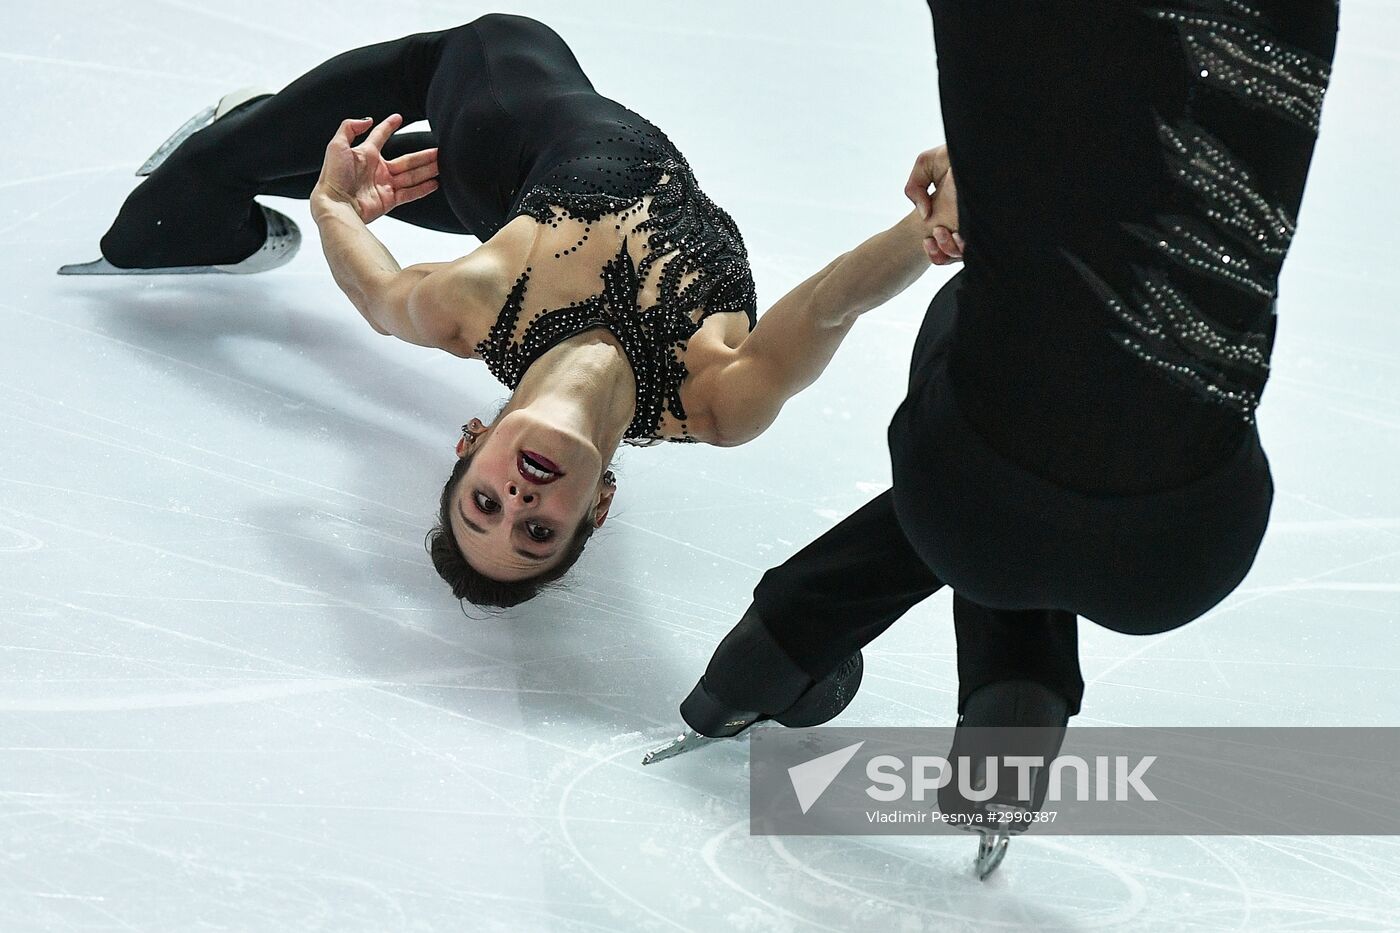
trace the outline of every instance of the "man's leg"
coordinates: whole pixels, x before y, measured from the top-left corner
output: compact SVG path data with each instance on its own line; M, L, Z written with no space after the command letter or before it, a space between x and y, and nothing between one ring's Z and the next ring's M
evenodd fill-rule
M1078 714L1084 689L1077 648L1077 617L1072 613L1056 610L993 610L954 594L954 619L957 636L957 659L959 686L958 710L963 713L970 696L986 685L1011 681L1031 681L1042 685L1067 701L1070 715Z
M772 714L788 709L813 683L823 680L914 605L943 586L910 548L894 517L890 491L871 501L778 567L767 571L755 589L752 607L716 651L701 683L720 701L736 709Z
M702 687L719 702L735 710L773 714L787 710L810 686L828 677L911 608L944 585L914 553L895 518L891 493L883 493L761 579L748 612L717 649L702 680ZM1084 688L1077 657L1077 621L1074 614L1051 610L1018 611L991 609L954 594L954 616L957 638L960 713L970 695L985 685L1007 681L1034 681L1066 699L1072 714L1077 712Z

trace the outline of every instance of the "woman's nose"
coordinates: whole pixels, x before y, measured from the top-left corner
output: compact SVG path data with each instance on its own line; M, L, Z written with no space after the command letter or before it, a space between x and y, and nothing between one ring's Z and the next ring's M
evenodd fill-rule
M511 497L518 498L525 504L529 504L535 502L535 495L529 491L522 493L522 489L515 484L508 484L508 492Z

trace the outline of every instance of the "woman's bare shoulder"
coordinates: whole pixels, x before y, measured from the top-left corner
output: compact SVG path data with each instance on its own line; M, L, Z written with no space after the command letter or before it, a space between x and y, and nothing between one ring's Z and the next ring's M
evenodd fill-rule
M690 434L701 441L719 446L733 446L751 439L748 433L728 423L720 397L732 379L732 367L739 355L739 348L750 332L746 315L736 312L715 313L704 319L699 329L687 341L684 361L687 371L687 377L681 388Z
M458 356L473 356L475 347L487 337L527 261L539 225L530 217L520 217L512 221L470 253L454 261L439 264L438 269L421 283L416 296L417 314L437 320L456 334L451 345L443 347Z

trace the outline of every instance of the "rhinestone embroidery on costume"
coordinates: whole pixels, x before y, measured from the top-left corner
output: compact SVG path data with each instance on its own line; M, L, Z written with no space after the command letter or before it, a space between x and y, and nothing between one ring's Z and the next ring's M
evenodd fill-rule
M1192 191L1209 219L1229 231L1256 255L1282 261L1289 247L1295 228L1294 222L1283 207L1270 204L1258 191L1252 174L1232 157L1224 145L1194 123L1183 120L1177 130L1158 117L1158 134L1165 148L1168 167L1179 183Z
M1200 217L1158 216L1153 227L1127 223L1123 227L1168 264L1149 268L1134 266L1128 298L1122 297L1082 261L1067 255L1071 264L1125 329L1112 335L1122 347L1178 383L1252 421L1268 372L1278 274L1296 228L1287 210L1265 198L1251 172L1220 141L1187 117L1170 124L1159 117L1156 122L1167 170L1182 191L1188 193ZM1264 24L1263 15L1243 0L1187 0L1191 11L1153 9L1151 16L1174 24L1197 80L1315 133L1330 72L1325 62L1262 35L1252 27ZM1260 303L1254 326L1247 331L1228 327L1206 314L1172 278L1183 273L1237 288Z
M1188 217L1170 216L1157 218L1157 229L1134 224L1124 224L1126 229L1165 257L1183 266L1189 271L1200 273L1266 299L1271 299L1275 296L1277 270L1266 272L1259 270L1254 262L1241 254L1241 250L1228 244L1200 222Z
M1067 259L1131 333L1120 332L1113 334L1118 343L1145 362L1152 364L1185 386L1232 409L1248 419L1259 402L1259 392L1249 384L1263 385L1268 373L1268 343L1264 334L1233 331L1210 319L1162 272L1139 268L1134 270L1138 285L1127 302L1078 258L1067 255Z
M1154 10L1154 17L1176 24L1189 58L1199 80L1316 132L1318 128L1323 99L1330 76L1330 68L1325 62L1303 51L1286 46L1246 26L1211 16L1170 10ZM1252 19L1261 15L1237 0L1228 4L1234 11L1249 10Z
M608 217L618 231L627 219L642 212L642 201L650 197L647 216L633 228L645 238L645 253L634 267L624 236L620 250L600 271L601 291L566 307L541 311L516 338L531 269L524 269L488 336L476 349L495 377L514 390L530 364L561 341L595 327L604 327L617 338L633 367L637 390L636 412L624 438L638 447L658 442L661 421L668 413L678 421L682 436L665 439L689 443L680 389L688 373L683 361L686 343L710 314L732 311L745 313L751 330L756 320L756 295L743 241L733 220L698 188L689 165L660 130L619 124L619 137L596 141L598 145L627 144L636 156L585 156L560 163L545 181L524 194L512 216L527 214L540 223L556 225L567 218L594 225ZM664 260L656 285L657 302L641 308L638 295L650 270Z
M665 406L676 412L678 418L685 418L679 399L679 386L686 369L671 348L681 345L690 332L672 316L639 314L635 306L639 281L624 242L618 254L600 272L602 291L580 302L543 313L531 323L520 342L513 341L532 269L527 267L515 283L504 308L480 350L492 373L506 385L516 387L530 363L561 341L593 327L606 327L618 340L633 367L637 386L637 410L626 433L629 438L651 438Z

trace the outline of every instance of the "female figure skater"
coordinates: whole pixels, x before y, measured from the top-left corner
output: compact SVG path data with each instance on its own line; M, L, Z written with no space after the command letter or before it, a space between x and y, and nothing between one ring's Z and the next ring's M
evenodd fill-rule
M908 395L889 426L893 487L760 579L749 611L723 641L680 712L694 732L648 757L655 760L770 718L791 726L826 721L846 706L860 681L861 648L944 584L952 587L959 685L958 727L949 761L968 753L979 726L1044 726L1036 747L998 750L1052 758L1085 690L1077 655L1077 615L1125 634L1157 634L1191 622L1230 593L1249 571L1267 524L1274 487L1253 416L1268 374L1278 280L1303 194L1335 46L1338 13L1333 0L1195 0L998 5L966 0L931 0L947 149L921 155L905 193L927 210L928 186L953 166L961 193L957 256L966 240L965 268L934 297L914 348ZM1037 811L1045 794L1044 771L1029 800L1016 797L1014 769L991 800L975 804L944 787L942 809L985 814L1002 805ZM984 834L977 868L985 877L1003 857L1007 824L991 819L972 826Z
M429 547L435 566L457 597L482 605L509 606L528 599L574 564L592 531L604 523L617 486L607 466L620 442L694 441L726 446L742 444L766 430L786 400L819 376L857 317L903 290L942 252L928 235L949 213L924 218L917 211L828 265L774 305L755 326L755 293L744 246L734 221L699 189L688 163L659 128L595 91L562 38L541 23L518 16L490 15L452 30L415 35L341 54L272 95L234 94L187 124L152 157L150 177L131 194L101 244L103 259L61 273L257 272L287 262L298 241L293 222L253 201L258 193L308 198L336 283L376 331L467 358L480 358L514 394L493 422L465 424ZM365 226L385 214L431 229L477 236L483 244L463 259L401 267ZM395 133L400 126L427 118L431 133Z

